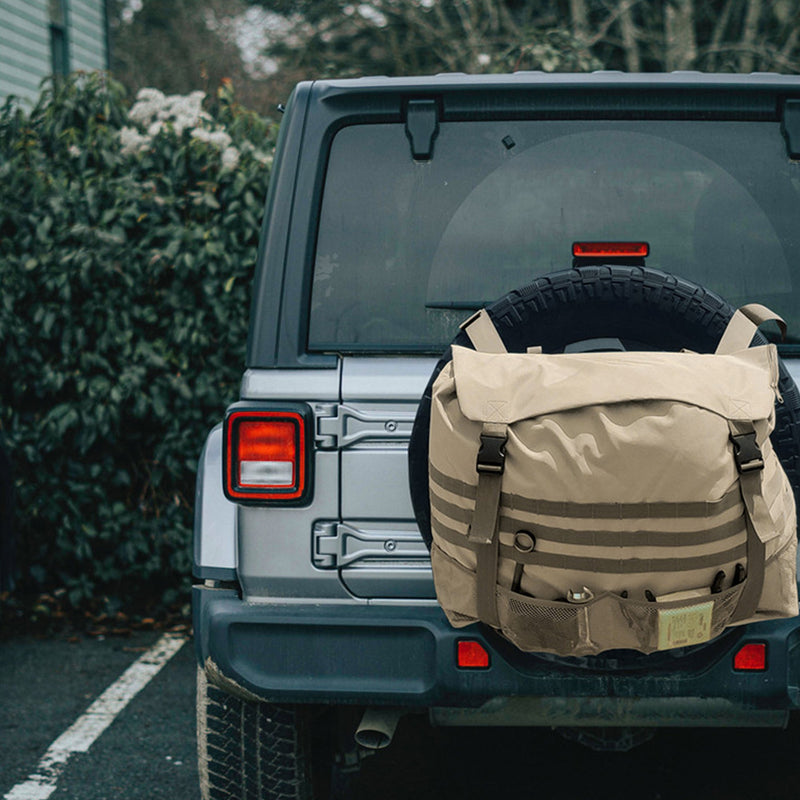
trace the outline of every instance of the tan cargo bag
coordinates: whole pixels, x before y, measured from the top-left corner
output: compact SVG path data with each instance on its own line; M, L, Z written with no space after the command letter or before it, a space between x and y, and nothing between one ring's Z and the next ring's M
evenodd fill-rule
M795 502L789 482L770 442L778 390L778 357L774 344L747 348L758 324L776 315L755 304L735 313L715 355L688 352L508 353L485 311L464 324L476 350L453 346L453 358L433 384L429 461L433 569L437 596L451 623L457 628L480 620L501 632L521 650L577 656L628 648L646 653L701 643L719 635L728 626L797 615Z

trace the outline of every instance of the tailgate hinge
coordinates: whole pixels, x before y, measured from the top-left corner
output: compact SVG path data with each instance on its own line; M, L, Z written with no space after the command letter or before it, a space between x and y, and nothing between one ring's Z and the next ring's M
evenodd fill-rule
M345 567L362 560L426 560L430 557L427 548L418 532L410 530L378 530L364 531L344 523L332 521L315 523L313 531L314 542L312 559L315 567L328 568Z
M410 436L417 411L395 411L379 412L359 410L343 404L315 404L314 411L316 421L315 440L317 448L324 450L349 447L365 440L390 441L406 441Z

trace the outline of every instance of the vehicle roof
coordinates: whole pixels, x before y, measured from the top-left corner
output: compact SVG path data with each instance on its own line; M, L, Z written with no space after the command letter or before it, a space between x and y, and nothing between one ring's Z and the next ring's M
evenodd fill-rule
M311 113L330 119L331 115L351 123L360 118L402 114L404 103L413 98L436 98L442 121L492 118L496 116L536 118L551 116L567 117L586 114L605 117L695 117L708 115L718 119L780 119L785 98L800 98L800 76L770 73L726 74L685 71L666 73L627 73L612 71L585 73L551 73L530 71L501 75L471 75L463 73L449 73L431 76L391 77L376 76L351 79L322 80L300 84L299 89L308 93Z
M747 74L709 73L688 70L665 73L628 73L610 70L600 70L587 73L550 73L542 71L520 71L508 74L487 74L443 73L427 76L408 76L400 77L370 76L346 79L326 79L315 82L319 90L328 87L339 90L360 91L367 89L400 90L443 89L472 87L488 89L495 88L543 87L564 89L599 88L677 88L681 89L708 88L759 90L779 88L794 89L800 87L800 76L765 72L756 72Z

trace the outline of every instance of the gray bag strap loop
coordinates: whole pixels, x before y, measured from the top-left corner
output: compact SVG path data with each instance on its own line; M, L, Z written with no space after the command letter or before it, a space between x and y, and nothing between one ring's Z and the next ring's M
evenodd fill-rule
M778 323L783 338L785 338L787 327L783 319L768 308L760 304L748 304L737 310L731 318L722 336L716 349L716 354L730 354L748 348L759 326L768 321L773 320Z
M495 423L484 423L476 465L478 480L474 515L467 537L475 546L477 564L476 583L478 617L484 622L494 627L499 627L496 598L499 535L498 525L507 436L507 425Z
M507 353L507 350L492 321L485 309L481 309L461 324L460 329L466 332L475 350L488 353Z
M763 477L764 463L753 424L746 421L729 421L730 435L734 450L734 456L739 474L739 484L746 513L747 535L747 567L746 582L731 622L748 619L755 614L762 592L764 580L766 549L764 543L774 525L767 503L763 495Z

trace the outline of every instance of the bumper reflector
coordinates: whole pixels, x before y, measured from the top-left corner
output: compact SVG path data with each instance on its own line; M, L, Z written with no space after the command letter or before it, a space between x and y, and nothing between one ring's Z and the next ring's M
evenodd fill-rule
M767 648L766 643L748 643L739 649L734 657L734 670L739 671L762 671L766 670L766 658Z
M485 648L478 642L473 640L461 640L457 642L457 667L465 669L487 669L490 665L490 659L489 654Z

